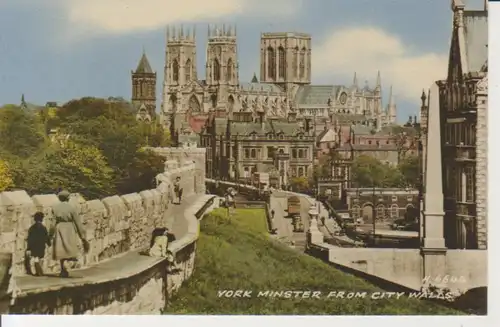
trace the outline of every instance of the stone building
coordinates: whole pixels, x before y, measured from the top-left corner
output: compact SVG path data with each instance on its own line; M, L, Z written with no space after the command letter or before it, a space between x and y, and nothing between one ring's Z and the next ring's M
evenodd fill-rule
M441 145L444 203L445 216L444 223L446 246L450 248L487 249L487 155L488 57L488 14L486 1L484 10L466 10L462 0L452 0L452 7L454 18L450 50L448 75L446 79L437 82L440 94L439 109L441 118Z
M156 73L152 69L146 54L143 52L142 56L135 71L131 71L132 87L132 104L137 112L136 118L140 121L146 121L150 122L156 117Z
M209 178L249 182L255 172L269 173L271 185L277 187L290 185L290 178L297 177L312 177L312 173L315 138L313 129L310 120L303 122L297 122L295 113L290 113L288 119L269 119L262 113L255 123L251 112L235 112L231 118L211 116L204 129L200 134L200 146L206 149L206 170Z
M412 189L384 188L360 188L358 189L352 188L346 190L346 204L352 218L357 219L362 217L365 223L369 223L373 222L373 208L375 208L376 221L391 221L397 219L405 219L409 221L416 221L418 216L419 196L418 190Z
M337 116L355 122L367 121L372 125L382 126L395 122L397 111L393 100L384 108L382 101L382 84L379 71L375 87L360 87L355 74L352 85L311 85L311 35L302 33L261 33L260 62L260 82L254 77L250 83L240 82L236 26L208 26L208 41L206 52L205 77L199 80L197 62L196 30L172 27L167 29L161 121L166 125L175 124L176 130L190 123L193 116L198 121L208 120L209 112L217 112L217 117L227 116L230 120L235 112L250 112L253 121L259 120L259 112L264 112L267 118L287 119L289 111L295 111L298 118L315 118L319 123L313 125L321 130L321 123Z

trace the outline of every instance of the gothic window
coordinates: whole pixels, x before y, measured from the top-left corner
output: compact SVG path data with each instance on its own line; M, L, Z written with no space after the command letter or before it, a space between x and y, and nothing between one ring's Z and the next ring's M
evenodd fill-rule
M233 70L233 64L232 59L229 59L227 64L226 79L227 82L231 82L232 78Z
M397 204L393 204L392 206L391 204L391 211L390 209L391 218L397 218L399 215L399 208Z
M173 74L172 72L173 80L174 82L178 83L179 79L179 65L177 61L177 60L174 59L172 66Z
M475 200L475 189L474 184L475 186L475 181L474 174L475 176L474 167L472 166L468 166L464 168L465 172L465 198L466 202L474 202Z
M234 106L234 99L232 95L231 94L228 98L228 112L233 112Z
M191 81L192 71L192 64L190 59L188 59L185 64L185 82L188 83Z
M294 50L293 54L292 61L293 77L295 78L299 77L297 75L298 57L299 50L297 46Z
M305 77L305 54L306 50L304 47L300 53L300 57L299 72L299 78L301 78L301 79Z
M285 78L285 72L286 68L285 61L285 51L283 47L281 45L278 50L279 62L279 77L281 78Z
M302 167L298 167L298 177L303 177L304 175L304 168Z
M268 77L271 79L275 79L276 77L276 59L274 49L271 47L270 46L267 50L268 70Z
M175 95L171 95L170 98L170 104L173 112L177 111L176 110L177 104L177 99Z
M214 59L213 67L214 73L213 72L214 80L215 81L219 81L220 79L220 65L218 60L216 59Z
M195 95L192 95L189 102L189 109L193 112L199 112L201 111L201 107L198 100Z

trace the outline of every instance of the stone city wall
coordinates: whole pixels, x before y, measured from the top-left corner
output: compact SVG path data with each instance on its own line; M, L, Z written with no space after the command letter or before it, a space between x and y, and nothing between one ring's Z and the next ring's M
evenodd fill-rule
M199 225L198 220L218 206L218 198L210 195L203 195L184 212L184 217L188 222L188 232L181 238L173 242L169 248L174 254L174 259L171 263L165 258L160 258L141 256L133 251L126 254L122 261L129 264L125 267L120 267L111 261L107 268L102 264L102 278L94 282L90 282L85 279L74 279L70 287L52 287L48 289L27 289L18 294L14 304L9 307L9 314L90 314L94 315L107 314L161 314L168 305L170 299L193 273L196 250L196 244L199 234Z
M173 206L169 202L168 192L173 189L172 185L173 181L177 176L181 176L181 182L185 196L203 192L196 189L193 172L196 166L191 162L185 162L182 166L176 161L169 160L165 172L156 178L164 184L154 189L120 196L116 195L105 198L85 201L77 195L72 196L70 201L78 207L90 246L89 252L81 257L75 266L79 267L92 265L125 252L147 247L154 228L171 225L173 216L171 212ZM21 275L26 273L24 265L28 229L34 223L33 216L35 212L40 211L45 214L44 224L49 231L54 227L55 223L51 208L60 201L55 194L35 195L31 197L24 191L0 192L0 252L9 252L13 254L12 271L13 275ZM59 270L59 264L51 258L52 249L48 247L43 269L47 272L55 272Z
M170 203L173 181L180 175L185 198L197 194L196 200L181 213L175 212L176 219L183 219L185 235L176 235L177 240L168 245L176 260L168 265L165 258L150 258L147 267L141 266L121 277L113 276L112 281L106 275L96 281L88 282L84 275L81 281L73 283L67 292L54 293L57 289L44 290L34 287L28 292L23 293L22 280L28 278L25 267L25 257L27 232L33 221L33 214L39 210L45 213L44 223L50 231L55 222L50 208L59 202L56 194L36 195L31 197L24 191L0 192L0 253L12 255L9 294L13 298L10 312L39 313L82 313L101 314L105 312L122 313L157 312L156 300L149 296L143 296L151 289L161 284L161 291L164 298L173 293L192 273L199 228L197 212L203 209L206 213L219 203L213 200L213 196L205 195L204 180L204 149L161 149L166 155L165 172L157 176L158 188L120 196L116 195L99 200L90 200L86 201L76 194L69 200L76 205L80 213L90 246L89 252L81 256L73 268L99 268L109 262L129 256L132 267L140 251L148 248L154 228L171 227L174 223L174 211L176 206ZM47 273L58 273L60 265L51 258L52 249L48 247L43 269ZM191 159L192 157L203 158L201 163ZM99 295L86 296L87 293Z

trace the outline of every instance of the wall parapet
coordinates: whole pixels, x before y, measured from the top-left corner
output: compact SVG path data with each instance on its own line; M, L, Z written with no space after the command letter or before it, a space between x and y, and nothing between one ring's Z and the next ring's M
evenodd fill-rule
M156 188L135 193L111 196L101 199L86 200L77 194L71 194L70 201L78 208L90 247L86 254L82 253L76 262L69 268L79 270L88 268L99 267L109 261L136 254L149 247L152 233L155 228L171 227L176 235L177 225L188 226L187 232L182 229L182 235L178 235L173 248L175 254L187 251L183 248L196 241L198 229L197 220L187 213L185 217L175 217L176 206L172 204L173 195L172 191L175 178L181 177L181 186L184 190L184 195L192 200L205 194L204 177L196 167L200 165L204 167L204 161L200 162L200 154L204 158L204 149L174 149L169 152L173 155L166 155L165 171L156 177L157 184ZM9 291L15 298L16 280L33 278L27 274L25 255L28 230L33 222L33 214L39 210L45 214L44 224L50 232L56 224L51 208L60 201L55 194L46 194L29 196L24 190L19 191L0 192L0 253L11 256L9 267L1 267L2 278L10 278ZM43 262L44 272L49 275L59 273L59 263L52 259L52 248L48 247ZM138 273L133 271L129 273L134 275ZM96 282L87 280L87 284Z
M73 280L61 279L50 287L41 288L30 281L30 277L17 277L17 296L14 303L9 307L9 313L14 314L30 313L35 314L161 314L165 309L170 298L193 273L196 250L196 244L199 234L199 219L218 206L215 195L201 195L196 201L182 212L183 218L187 220L189 225L193 226L190 231L174 242L168 247L174 254L174 258L171 262L166 258L141 255L140 251L131 251L121 256L95 266L75 271L80 277Z

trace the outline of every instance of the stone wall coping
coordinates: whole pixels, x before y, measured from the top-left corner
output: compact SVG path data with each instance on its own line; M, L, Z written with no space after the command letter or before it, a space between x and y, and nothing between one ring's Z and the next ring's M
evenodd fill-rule
M76 276L73 278L55 278L51 276L43 277L21 276L13 277L12 292L14 298L24 297L30 295L57 291L68 288L72 288L106 283L130 278L165 262L167 258L159 257L153 257L141 254L142 250L133 250L100 262L92 266L73 270L69 274ZM196 241L199 236L199 223L195 214L211 199L215 197L214 195L202 195L191 205L183 212L184 218L188 220L188 224L196 228L195 232L189 232L179 239L173 242L169 245L169 249L174 254Z
M169 250L174 254L186 246L194 242L198 239L199 235L199 222L196 214L208 201L217 196L211 195L201 195L195 202L184 211L184 217L187 221L188 226L187 229L187 233L179 239L172 242L169 246ZM218 201L214 201L214 205L215 203Z

